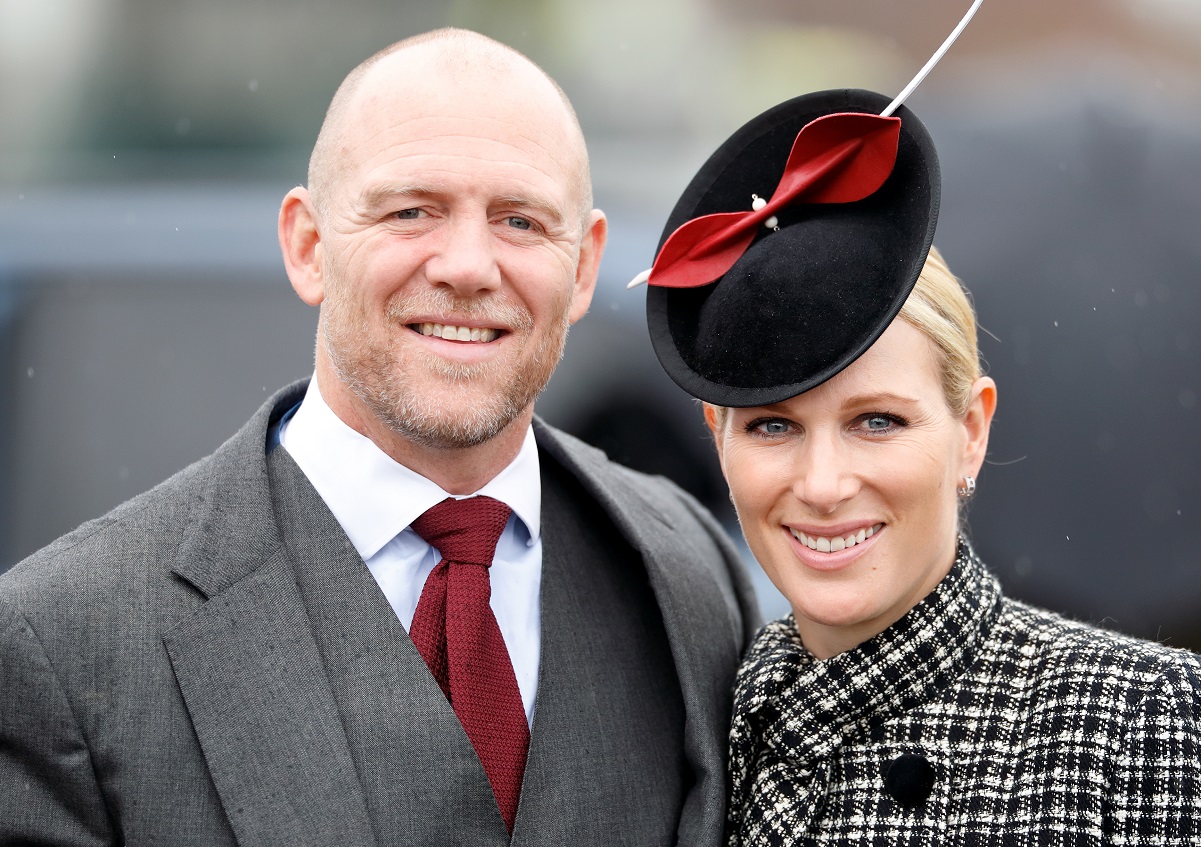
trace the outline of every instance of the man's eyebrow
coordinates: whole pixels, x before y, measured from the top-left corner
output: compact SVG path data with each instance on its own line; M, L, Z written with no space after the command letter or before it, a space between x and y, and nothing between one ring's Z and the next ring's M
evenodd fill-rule
M397 183L385 183L367 186L359 196L359 205L361 209L372 212L401 201L426 199L441 196L444 192L433 186L419 184ZM500 195L490 201L490 206L507 208L534 213L546 220L551 227L566 227L566 217L559 205L547 199L533 195L519 194Z
M377 184L366 187L360 195L359 202L363 208L373 210L401 199L412 198L424 198L435 196L438 192L431 187L412 184Z
M492 205L536 212L547 219L553 226L563 226L565 222L565 217L560 207L550 201L533 196L523 195L508 195L499 197L493 201Z

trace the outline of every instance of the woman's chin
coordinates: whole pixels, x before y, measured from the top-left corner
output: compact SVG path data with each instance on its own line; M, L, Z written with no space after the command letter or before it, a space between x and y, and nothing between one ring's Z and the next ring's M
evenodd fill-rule
M820 658L826 658L824 654L840 652L854 647L886 628L887 622L877 626L883 612L870 597L834 594L830 596L820 596L820 592L810 591L801 601L791 603L798 629L807 649Z
M792 603L792 609L799 623L806 623L829 629L856 629L868 622L879 613L866 598L847 598L829 602L814 602L814 598L810 597L803 604Z

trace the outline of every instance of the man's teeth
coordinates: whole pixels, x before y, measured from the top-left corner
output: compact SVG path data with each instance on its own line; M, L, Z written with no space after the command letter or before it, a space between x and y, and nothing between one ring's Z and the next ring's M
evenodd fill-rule
M447 340L467 342L467 341L487 343L497 338L498 330L490 328L468 327L449 325L445 325L438 323L421 323L420 328L421 333L426 336L435 336Z
M811 549L824 553L837 552L854 546L873 536L883 525L878 523L868 528L861 529L856 533L849 534L843 537L830 537L812 536L791 528L790 530L796 539Z

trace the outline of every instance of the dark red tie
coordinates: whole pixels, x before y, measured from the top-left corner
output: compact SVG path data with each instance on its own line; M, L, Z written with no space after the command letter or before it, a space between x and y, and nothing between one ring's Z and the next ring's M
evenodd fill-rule
M443 556L425 582L410 630L412 640L447 697L481 761L510 834L513 830L529 743L529 731L521 697L509 655L490 605L489 572L495 549L510 514L510 507L490 497L478 496L462 500L446 499L427 511L411 524L413 530Z

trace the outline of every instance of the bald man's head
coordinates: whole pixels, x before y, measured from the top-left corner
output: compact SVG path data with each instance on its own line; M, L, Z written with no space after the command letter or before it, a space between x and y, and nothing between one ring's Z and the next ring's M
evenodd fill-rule
M532 117L539 116L548 123L559 123L566 153L572 160L569 167L578 201L581 229L587 224L593 203L587 150L576 115L565 93L551 77L518 51L478 33L462 29L444 28L402 40L369 57L348 74L333 97L309 160L308 187L319 217L325 218L338 182L346 176L346 150L354 144L356 134L364 131L363 112L383 98L403 102L418 89L439 86L470 86L482 91L507 89L510 94L517 92L526 100Z

